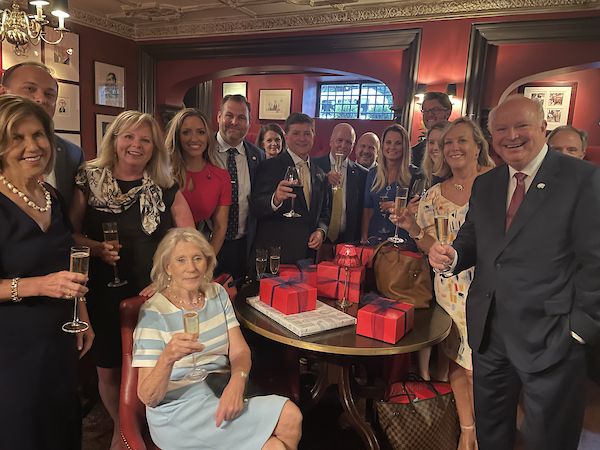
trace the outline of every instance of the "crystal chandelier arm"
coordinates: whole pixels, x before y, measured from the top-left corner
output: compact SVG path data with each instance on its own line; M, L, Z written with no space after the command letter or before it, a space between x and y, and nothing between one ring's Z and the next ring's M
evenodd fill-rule
M57 44L61 42L64 36L64 31L69 31L65 29L64 30L62 29L54 28L54 30L60 33L60 34L59 38L55 41L50 41L45 38L45 33L40 33L40 37L44 42L48 44L53 45Z

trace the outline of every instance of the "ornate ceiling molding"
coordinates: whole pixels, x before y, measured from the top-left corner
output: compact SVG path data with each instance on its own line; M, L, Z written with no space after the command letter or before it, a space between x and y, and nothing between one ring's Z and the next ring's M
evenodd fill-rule
M239 35L257 32L293 31L311 29L328 29L353 25L372 25L458 18L494 16L500 13L521 14L566 11L591 10L600 8L600 0L465 0L459 1L422 2L409 4L382 4L359 9L355 6L349 7L342 11L310 12L292 15L287 15L194 23L130 26L73 8L71 17L75 22L138 41L229 35Z

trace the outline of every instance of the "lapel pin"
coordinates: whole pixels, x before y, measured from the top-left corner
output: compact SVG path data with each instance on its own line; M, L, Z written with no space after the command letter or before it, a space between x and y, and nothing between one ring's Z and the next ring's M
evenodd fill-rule
M538 183L537 186L538 189L544 189L545 187L545 183Z
M256 159L256 156L252 156L252 160L255 161L256 161L257 157Z

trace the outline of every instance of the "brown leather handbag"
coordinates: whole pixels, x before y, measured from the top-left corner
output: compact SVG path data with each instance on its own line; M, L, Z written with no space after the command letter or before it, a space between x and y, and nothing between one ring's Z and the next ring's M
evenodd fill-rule
M423 253L402 250L398 246L385 241L378 245L374 251L372 256L377 288L382 295L393 300L411 303L417 308L427 308L433 296L433 289L429 265Z

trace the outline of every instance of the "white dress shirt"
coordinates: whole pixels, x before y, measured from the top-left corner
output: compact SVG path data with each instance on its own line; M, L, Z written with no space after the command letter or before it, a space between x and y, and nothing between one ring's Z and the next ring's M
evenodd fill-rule
M243 141L237 146L233 147L226 143L219 132L217 132L217 152L216 154L220 167L227 170L228 152L229 148L236 148L239 153L235 156L236 168L237 166L238 188L239 222L238 231L235 240L243 237L247 232L247 220L249 213L249 201L251 193L251 186L249 169L246 154L246 150Z

